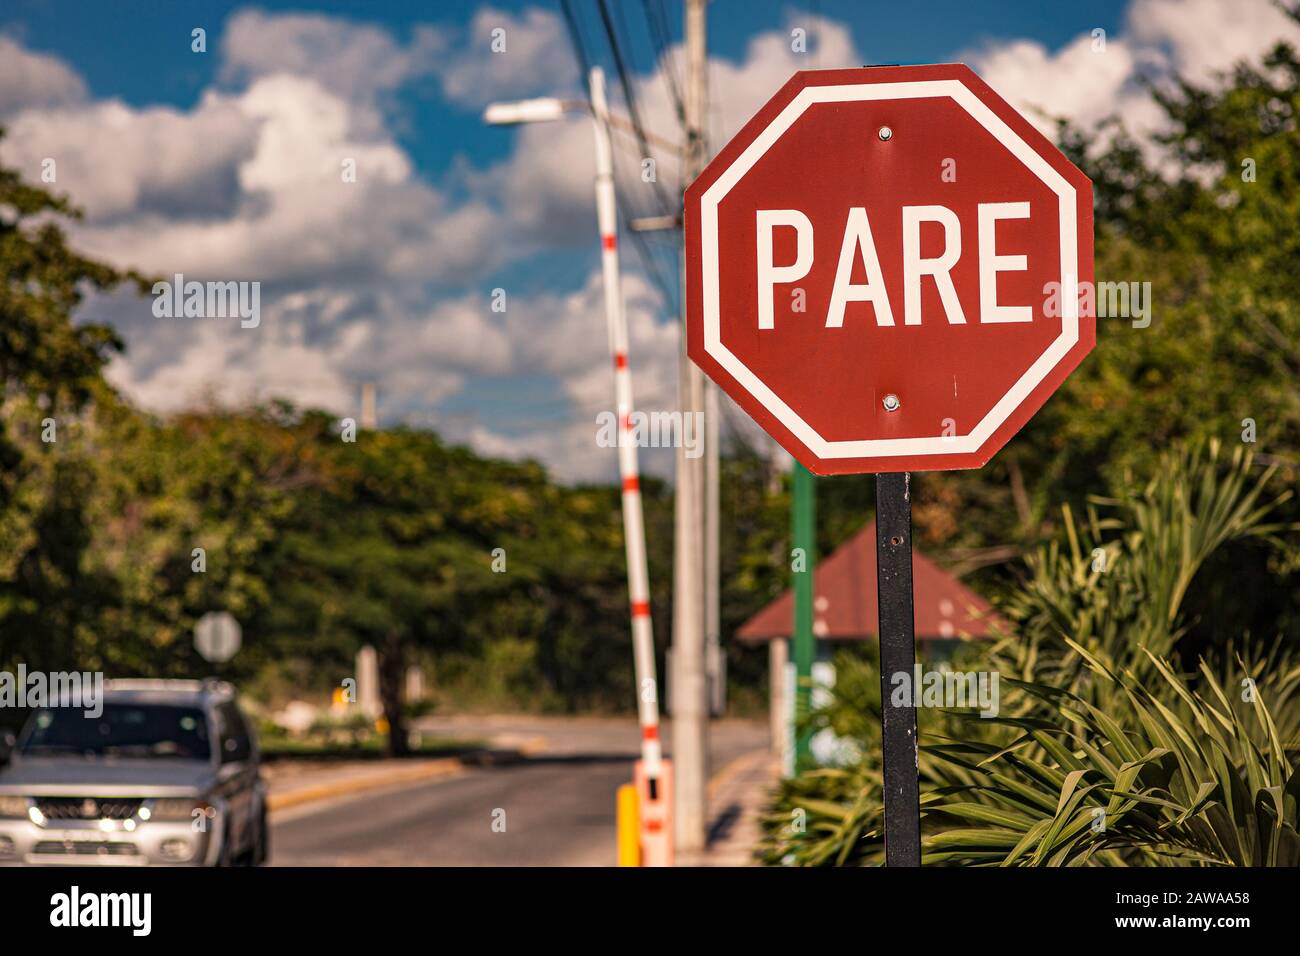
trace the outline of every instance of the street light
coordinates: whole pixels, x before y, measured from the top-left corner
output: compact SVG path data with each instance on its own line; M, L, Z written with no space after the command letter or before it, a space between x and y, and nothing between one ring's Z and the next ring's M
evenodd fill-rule
M483 119L487 124L504 126L553 121L563 118L566 113L583 113L594 115L591 105L584 101L547 97L519 101L491 103L485 110ZM674 155L680 155L683 151L681 145L651 131L640 131L647 143L652 144ZM610 129L616 128L628 135L637 135L637 129L627 118L605 111L602 118Z
M568 101L555 98L537 98L522 101L491 103L482 115L485 122L492 125L515 125L527 123L552 121L560 119L567 112L588 112L586 104L580 101Z

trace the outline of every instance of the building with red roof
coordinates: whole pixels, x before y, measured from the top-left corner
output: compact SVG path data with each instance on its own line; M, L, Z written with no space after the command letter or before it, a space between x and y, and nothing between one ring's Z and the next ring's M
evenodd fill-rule
M875 524L873 520L830 556L816 563L814 574L814 635L821 641L875 640L878 623ZM991 636L996 626L1005 626L989 603L913 548L913 575L915 634L918 641L981 639ZM750 618L737 632L738 640L753 643L792 636L795 600L790 589Z
M876 640L878 627L876 543L875 524L873 520L828 557L817 562L814 569L814 637L820 642L843 642ZM945 657L959 641L986 639L1007 627L988 602L913 547L913 578L915 635L924 658ZM737 632L738 640L753 644L770 641L772 733L775 748L780 752L786 740L789 703L785 698L786 675L794 618L794 590L788 590L749 619Z

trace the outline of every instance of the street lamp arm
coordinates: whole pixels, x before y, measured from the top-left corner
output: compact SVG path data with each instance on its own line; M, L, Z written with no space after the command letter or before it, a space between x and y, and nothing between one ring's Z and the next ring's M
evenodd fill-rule
M586 100L568 100L550 97L510 102L498 102L488 105L483 115L484 122L493 125L517 125L558 120L566 113L582 113L595 115L591 106ZM629 135L636 135L636 127L625 117L607 112L605 118L611 127ZM651 132L645 132L646 141L677 155L681 152L681 145Z

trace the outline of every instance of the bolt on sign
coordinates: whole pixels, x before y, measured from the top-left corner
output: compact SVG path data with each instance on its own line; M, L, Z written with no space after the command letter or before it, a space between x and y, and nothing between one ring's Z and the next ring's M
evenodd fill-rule
M915 663L910 472L981 467L1039 409L1095 344L1095 321L1079 311L1078 288L1093 281L1091 183L1045 138L963 64L801 72L796 74L725 147L685 193L688 355L799 462L816 475L875 473L881 700L891 700L891 674L910 673ZM915 709L882 705L884 835L887 866L918 866L921 862Z
M690 357L796 459L818 475L980 468L1041 406L1095 344L1095 320L1079 314L1077 288L1093 279L1091 183L1057 148L963 64L800 72L793 77L722 150L686 193L688 345ZM1046 308L1054 287L1060 294L1060 314Z

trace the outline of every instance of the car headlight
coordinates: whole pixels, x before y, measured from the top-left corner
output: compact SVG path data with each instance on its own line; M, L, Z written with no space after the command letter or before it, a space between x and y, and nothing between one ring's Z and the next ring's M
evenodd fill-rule
M0 795L0 818L15 819L24 819L28 817L28 799L24 796Z
M155 800L148 809L148 815L142 812L141 816L147 819L157 821L192 821L201 816L211 818L214 812L212 806L202 798L167 798Z

